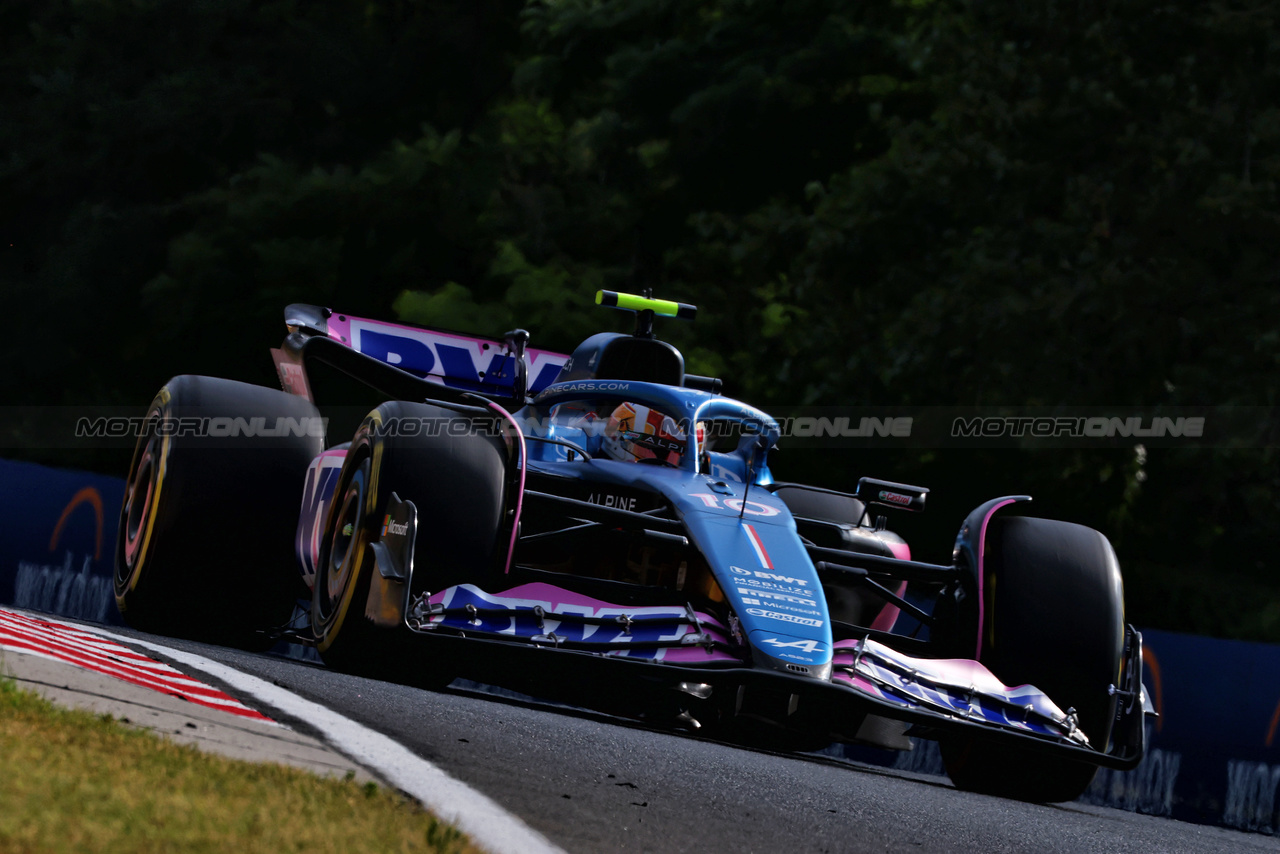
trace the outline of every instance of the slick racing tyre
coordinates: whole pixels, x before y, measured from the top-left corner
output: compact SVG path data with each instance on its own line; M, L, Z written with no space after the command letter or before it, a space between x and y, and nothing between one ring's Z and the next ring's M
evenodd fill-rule
M436 591L465 581L485 586L492 578L499 553L506 493L507 452L502 439L476 431L467 417L439 406L393 401L382 404L365 419L350 445L326 520L312 597L312 625L322 659L337 670L430 686L447 684L454 676L442 662L411 654L414 638L398 620L391 626L378 614L370 614L370 586L377 569L371 545L384 536L383 525L393 493L401 502L412 502L418 510L411 592Z
M305 588L296 567L293 546L301 493L310 460L323 451L323 426L316 408L307 400L275 390L228 380L198 376L177 376L162 388L148 410L129 471L119 525L113 588L118 608L129 624L144 631L239 646L264 648L271 643L264 632L285 625Z
M1035 685L1065 712L1075 709L1079 725L1095 750L1106 751L1116 708L1108 689L1119 680L1124 640L1123 601L1119 565L1109 541L1096 530L1070 523L1026 517L992 518L987 536L982 589L985 612L979 627L981 638L979 660L1007 686ZM1034 802L1074 801L1087 789L1097 770L1092 764L1038 754L1000 742L963 736L943 740L940 746L947 771L957 788Z

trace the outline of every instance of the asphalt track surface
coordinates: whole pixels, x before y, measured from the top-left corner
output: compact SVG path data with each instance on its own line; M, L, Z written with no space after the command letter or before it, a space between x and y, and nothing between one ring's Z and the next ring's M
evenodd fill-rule
M1079 804L1047 806L1026 804L960 792L939 778L808 756L783 755L654 730L606 716L468 690L429 691L335 673L322 666L163 638L163 644L218 661L328 707L390 737L493 800L567 852L1059 852L1075 854L1086 852L1280 852L1280 839ZM290 723L305 730L305 720Z

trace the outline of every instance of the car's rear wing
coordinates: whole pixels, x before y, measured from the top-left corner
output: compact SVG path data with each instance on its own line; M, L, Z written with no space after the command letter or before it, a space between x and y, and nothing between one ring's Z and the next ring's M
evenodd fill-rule
M282 348L272 350L283 389L313 401L305 366L308 358L316 357L365 382L404 399L421 397L419 385L426 382L459 392L472 392L500 398L522 397L524 393L536 393L555 381L569 356L549 351L523 348L523 341L502 341L358 317L311 305L296 304L286 307L285 318L289 335ZM524 389L518 390L518 355L522 349L527 366Z

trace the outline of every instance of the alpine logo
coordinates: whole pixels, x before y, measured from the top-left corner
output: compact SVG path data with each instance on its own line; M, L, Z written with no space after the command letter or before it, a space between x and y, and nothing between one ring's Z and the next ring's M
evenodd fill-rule
M637 508L638 498L600 493L591 493L586 500L590 503L600 505L606 507L615 508L634 512Z
M785 641L774 637L763 639L763 643L768 644L776 649L795 649L803 651L810 654L814 654L824 649L824 643L814 640L799 640Z

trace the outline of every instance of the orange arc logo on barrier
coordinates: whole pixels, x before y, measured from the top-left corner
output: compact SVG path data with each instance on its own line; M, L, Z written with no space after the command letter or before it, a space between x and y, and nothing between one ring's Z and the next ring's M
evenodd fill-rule
M1151 648L1144 646L1142 652L1144 666L1150 674L1154 693L1154 703L1158 716L1155 721L1155 727L1157 731L1163 730L1164 714L1162 699L1162 684L1160 668L1157 657ZM1264 743L1266 747L1273 747L1277 730L1280 726L1280 702L1278 702L1271 719Z
M1153 703L1158 716L1155 720L1155 727L1157 731L1162 731L1164 719L1162 681L1159 663L1155 653L1150 647L1142 646L1142 657L1145 669L1150 673L1154 695Z
M55 552L63 529L72 513L80 504L89 503L94 511L96 524L94 560L101 560L104 528L104 514L102 497L96 487L88 486L79 490L72 498L64 509L55 527L50 540L49 551Z

